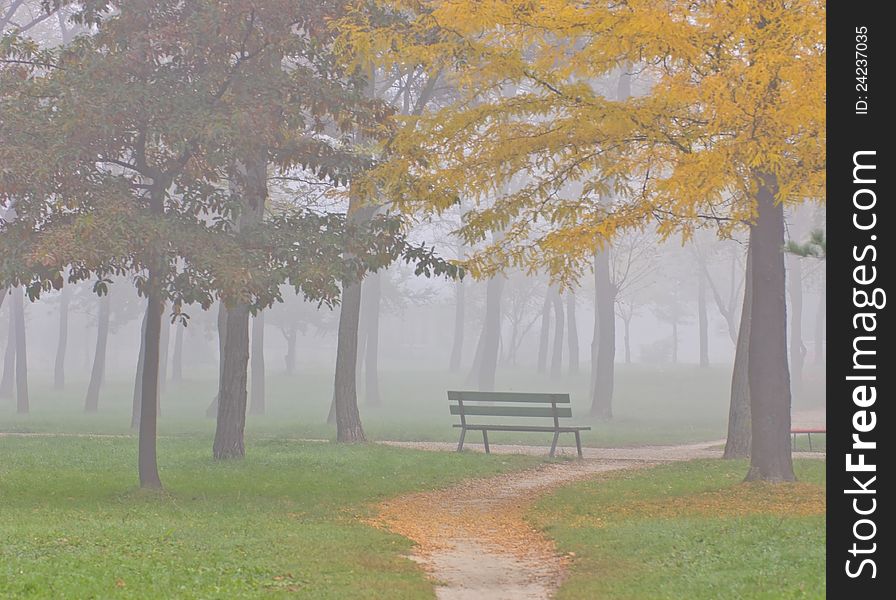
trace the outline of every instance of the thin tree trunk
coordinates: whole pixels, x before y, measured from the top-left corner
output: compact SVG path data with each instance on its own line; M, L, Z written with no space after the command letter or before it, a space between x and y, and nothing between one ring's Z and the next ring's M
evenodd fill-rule
M455 307L454 326L453 341L449 364L449 369L452 373L460 371L464 338L465 297L465 286L463 280L457 280L455 283Z
M615 293L610 273L609 247L595 252L594 262L597 330L597 353L593 375L593 394L590 414L601 419L609 419L613 417L612 402L614 387L615 340Z
M104 296L100 297L98 302L97 335L95 352L91 375L85 402L85 412L94 413L98 411L99 394L104 378L106 363L107 346L110 320L110 298L108 292Z
M361 282L344 281L338 329L336 368L334 382L334 410L337 427L337 442L362 442L366 440L361 421L357 400L356 370L358 359L358 329L360 317L361 295Z
M826 298L825 287L823 283L819 297L815 320L814 347L814 361L815 365L820 367L825 364L825 336L826 314Z
M218 337L219 363L219 374L218 378L219 384L223 377L225 348L226 344L227 309L225 304L222 300L219 304L216 322ZM216 418L218 413L218 403L219 394L216 393L206 410L206 418Z
M789 353L791 382L791 394L793 398L798 398L802 390L803 370L806 350L803 342L802 335L803 294L802 285L802 262L800 257L790 254L786 254L786 263L787 284L790 301L790 317L789 321L790 343Z
M482 353L480 361L477 382L479 391L493 391L494 389L499 350L501 329L501 300L505 282L504 276L499 274L489 279L487 286L486 301L486 310L482 338Z
M630 333L630 323L631 319L630 318L626 319L623 319L624 329L624 339L625 361L626 364L631 364Z
M140 343L135 380L135 384L133 396L131 428L135 429L139 426L141 415L142 398L143 388L143 377L145 361L145 356L146 344L145 344L148 319L148 306L141 325Z
M550 336L551 306L551 300L552 290L550 287L547 291L542 309L537 362L537 369L539 373L544 373L547 368L547 355Z
M264 415L266 408L264 345L265 312L259 311L253 319L250 358L251 378L250 413L254 415Z
M148 296L144 342L144 359L142 373L138 452L138 469L141 488L162 488L158 472L156 443L157 437L158 397L160 342L164 301L161 295L158 275L151 270L147 280Z
M569 363L569 371L571 375L578 375L580 366L579 345L576 314L576 298L574 293L570 291L567 296L567 317L568 341Z
M18 414L27 414L30 410L30 405L27 372L27 354L26 333L24 313L24 288L18 287L13 290L11 302L11 309L14 315L15 323L15 347L16 351L15 370L16 405Z
M172 376L171 378L173 382L180 382L183 378L183 340L185 327L182 323L177 323L173 326L176 328L173 354L172 359Z
M15 361L16 355L15 316L12 307L12 301L10 301L8 336L4 357L3 370L2 377L0 377L0 397L4 398L8 398L12 397L14 391L15 377Z
M295 328L286 330L284 335L287 343L287 351L284 357L285 367L286 372L289 376L295 373L297 332Z
M243 303L236 303L226 309L226 321L218 396L216 432L213 448L214 459L240 458L244 456L244 434L248 396L247 388L249 351L249 306ZM267 192L267 157L259 156L241 163L236 163L231 174L231 187L241 198L241 208L236 227L239 232L263 221Z
M382 283L382 273L373 273L366 278L362 288L362 298L366 336L364 347L365 351L365 402L371 406L379 406L381 402L378 367L379 331L379 324Z
M477 385L478 378L482 362L484 338L485 338L484 329L484 321L483 323L483 328L478 336L476 348L470 370L465 381L465 385Z
M160 395L165 390L167 385L168 365L168 360L170 341L170 331L172 325L167 315L163 314L160 333L159 386Z
M744 286L744 295L737 338L731 388L727 437L723 458L730 459L745 458L750 455L751 441L751 418L748 362L749 358L749 349L752 297L752 253L748 248Z
M561 378L564 329L565 319L563 305L559 290L554 290L552 297L552 302L554 309L554 321L555 325L550 374L551 379L557 379Z
M244 432L246 417L249 350L249 310L246 304L237 304L226 309L224 336L226 341L220 373L216 434L213 446L213 455L215 459L241 458L245 455L244 440Z
M795 481L792 462L790 433L791 423L791 403L787 348L786 290L784 256L784 221L783 206L774 200L778 189L776 177L761 173L757 195L758 217L750 232L750 241L753 254L752 307L748 366L751 403L752 436L751 465L746 480L783 481Z
M63 390L65 386L65 360L67 351L69 314L71 291L68 286L63 286L60 296L59 313L59 323L57 347L54 364L54 389L59 390Z
M698 312L699 334L699 363L700 367L709 367L708 326L708 320L706 296L706 285L705 276L702 271L698 273Z
M678 324L677 320L673 319L671 324L672 326L672 349L671 358L672 364L678 364Z

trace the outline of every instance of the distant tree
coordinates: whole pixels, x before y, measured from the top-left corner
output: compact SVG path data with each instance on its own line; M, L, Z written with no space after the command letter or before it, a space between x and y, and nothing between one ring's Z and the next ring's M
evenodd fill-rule
M376 128L385 113L350 92L359 86L332 78L333 66L310 40L331 35L323 24L332 5L271 1L256 5L140 0L109 11L108 4L83 3L79 18L94 21L95 31L64 48L42 49L30 40L15 37L2 47L0 58L0 134L6 142L0 148L0 162L11 167L0 172L0 204L15 207L20 219L0 224L0 286L25 284L31 297L62 285L65 268L69 282L129 273L147 302L143 339L139 421L139 473L142 487L160 487L155 448L161 328L166 304L175 318L186 319L181 307L194 302L207 308L216 296L238 309L239 319L228 318L228 337L242 325L242 315L277 300L281 282L310 297L330 304L338 300L339 286L404 255L423 272L450 272L455 268L438 261L431 251L409 244L397 219L385 218L360 226L340 216L298 211L242 229L233 225L248 201L241 187L243 175L234 166L263 152L280 169L308 168L319 178L342 182L360 162L354 149L321 135L327 121L345 128ZM216 436L216 457L242 456L242 427L245 415L247 353L238 353L223 373L234 378L235 402L219 402L219 420L228 426ZM287 51L297 58L284 66Z
M84 411L90 413L97 412L98 408L100 388L104 380L106 368L106 352L109 333L111 311L109 290L103 285L98 291L100 295L98 303L97 324L97 337L93 363L86 397Z
M67 287L63 287L61 291L59 305L59 322L57 347L54 364L54 389L61 390L65 388L65 362L68 344L69 314L71 290Z

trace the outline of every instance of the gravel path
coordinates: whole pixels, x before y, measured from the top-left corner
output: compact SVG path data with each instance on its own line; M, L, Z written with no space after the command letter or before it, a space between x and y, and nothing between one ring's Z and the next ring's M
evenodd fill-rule
M640 468L660 463L721 456L718 441L696 444L631 448L586 448L584 460L545 464L537 468L490 478L469 480L449 489L406 495L383 503L374 524L409 538L415 542L412 558L423 566L436 583L437 597L441 600L540 600L552 597L562 580L569 557L559 555L551 541L528 525L524 517L527 509L539 496L559 486L615 470ZM435 451L454 450L454 444L431 442L382 442L389 445ZM547 448L527 446L490 445L494 453L547 454ZM813 457L823 457L822 453L812 453Z

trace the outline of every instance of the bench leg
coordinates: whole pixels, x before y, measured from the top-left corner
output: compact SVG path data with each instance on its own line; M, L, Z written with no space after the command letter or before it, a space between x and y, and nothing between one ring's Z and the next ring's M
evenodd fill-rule
M559 436L559 432L555 432L553 438L551 446L549 455L550 457L554 457Z
M487 430L483 429L482 431L484 447L485 447L485 452L486 454L490 454L490 450L489 445L487 434Z
M807 435L808 439L808 444L810 453L812 451L811 434L812 433L808 433Z
M579 460L583 458L583 454L580 437L580 433L577 429L574 433L575 433L575 437L578 456Z
M462 428L462 430L460 436L459 443L457 449L458 452L461 452L463 450L464 440L465 439L466 429Z

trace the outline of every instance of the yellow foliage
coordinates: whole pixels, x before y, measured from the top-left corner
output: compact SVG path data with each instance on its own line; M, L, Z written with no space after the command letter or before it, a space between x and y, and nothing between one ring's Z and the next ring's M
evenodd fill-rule
M387 147L389 159L358 183L358 189L392 198L403 211L438 214L462 200L471 206L458 233L470 243L490 242L468 262L473 275L486 275L509 265L548 270L557 280L575 279L594 251L618 231L655 221L663 236L711 223L724 235L755 218L756 177L760 172L777 176L780 202L824 200L825 138L825 8L822 0L644 0L581 2L569 0L375 0L373 12L367 1L340 24L343 47L361 60L387 65L416 65L439 75L454 92L451 101L418 117L408 119ZM631 77L634 94L617 93L616 86ZM401 18L383 19L371 16L391 13Z

